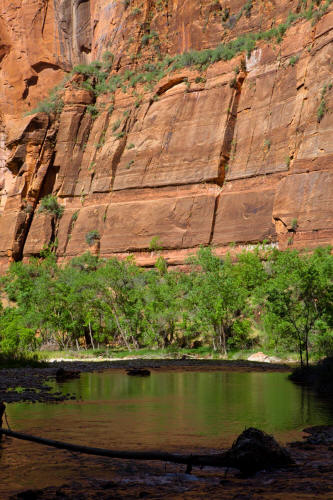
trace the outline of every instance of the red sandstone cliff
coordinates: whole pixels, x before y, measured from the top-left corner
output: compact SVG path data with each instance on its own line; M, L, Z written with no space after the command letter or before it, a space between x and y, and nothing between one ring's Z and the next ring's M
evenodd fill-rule
M200 70L190 67L170 73L148 89L141 84L131 89L118 88L113 94L103 93L97 99L80 85L80 75L66 84L63 93L64 106L60 115L41 113L25 116L75 64L97 60L108 50L115 54L111 74L122 74L127 68L141 68L146 62L193 49L200 50L211 48L245 33L264 31L285 21L289 11L299 12L306 2L295 0L140 0L0 0L0 261L3 267L11 260L38 254L53 241L60 259L75 256L89 249L106 256L135 253L138 263L149 266L157 256L149 250L152 239L157 236L169 263L180 264L195 247L211 244L223 253L232 242L241 245L267 240L284 248L288 246L299 248L333 243L333 139L333 89L333 12L329 7L320 19L299 19L290 26L280 41L259 41L250 55L241 54L229 61L220 61ZM50 193L56 195L65 212L60 219L51 213L38 211L41 198ZM90 248L85 237L92 231L99 232L94 244ZM100 111L95 119L89 111L91 104ZM323 2L314 2L320 8Z

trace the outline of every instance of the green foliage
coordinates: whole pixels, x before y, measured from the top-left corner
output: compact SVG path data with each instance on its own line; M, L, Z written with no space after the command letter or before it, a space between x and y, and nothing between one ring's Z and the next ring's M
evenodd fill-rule
M297 231L296 230L298 226L298 222L296 218L294 218L293 220L292 218L291 227L293 231Z
M121 121L122 120L118 119L113 123L112 127L112 131L114 132L120 127Z
M155 39L156 41L158 38L158 33L154 31L152 31L149 33L144 34L141 40L141 45L148 45L150 41Z
M26 115L29 115L37 113L46 113L49 115L53 113L57 114L61 112L63 108L64 104L63 102L62 95L64 89L65 83L68 81L69 77L68 75L60 84L56 86L49 92L49 96L45 99L39 103L37 105L34 109L26 113Z
M106 139L106 130L103 130L103 132L101 134L99 141L96 145L96 149L99 149L103 147L105 143Z
M58 218L62 217L64 211L64 207L59 204L56 197L54 195L50 194L42 198L38 212L41 213L49 213L54 215Z
M192 266L201 270L192 274L191 286L188 292L187 300L189 305L188 309L191 313L190 330L194 327L204 329L210 337L214 349L226 355L229 347L247 346L250 323L246 314L249 309L247 301L249 291L244 285L244 266L234 266L229 256L223 260L213 254L209 248L202 248L191 261Z
M109 72L112 68L113 63L114 59L114 55L109 51L107 51L103 53L102 57L104 69Z
M120 87L126 93L129 87L134 87L139 83L145 84L148 91L168 73L186 67L194 67L201 71L206 69L210 65L220 61L227 61L242 53L250 56L259 40L281 42L287 30L298 20L304 19L316 22L326 13L333 0L325 0L325 2L319 1L316 6L312 3L309 8L303 3L299 13L290 13L284 22L266 31L256 33L252 32L244 34L233 40L220 44L213 49L206 49L199 51L191 51L173 56L167 55L163 58L160 53L160 46L157 33L152 31L143 35L141 42L142 46L146 46L153 42L153 46L159 56L157 62L149 62L144 65L133 70L127 69L123 72L110 76L114 58L113 54L108 51L103 54L102 61L94 61L89 64L78 64L67 77L67 80L77 73L84 75L84 82L80 86L94 93L95 98L102 94L113 93ZM50 91L50 97L38 105L30 114L40 111L50 113L57 113L61 111L63 104L61 95L64 83ZM251 14L254 0L247 0L237 16L231 16L228 7L222 11L222 19L225 27L232 28L243 14L248 18ZM326 109L325 99L323 97L318 110L318 122L324 116ZM97 117L97 109L91 104L90 111L93 117ZM296 64L298 55L290 58L290 65ZM124 0L124 6L128 7L130 0ZM133 15L139 13L137 8L132 11ZM134 58L139 59L142 55L138 53ZM141 104L137 99L136 106ZM244 69L244 59L241 67Z
M270 278L262 289L263 294L261 298L265 305L265 324L276 343L284 341L299 351L300 360L303 365L304 354L308 365L309 351L310 347L315 345L319 338L332 329L333 307L333 259L329 249L317 249L312 255L301 255L295 251L273 252L270 259Z
M290 66L294 66L297 63L299 59L299 55L295 55L297 56L292 56L289 60L289 64Z
M99 112L99 111L96 105L94 104L90 104L92 105L87 105L86 109L87 111L91 116L94 119L98 116Z
M131 160L127 163L125 168L128 169L132 168L130 167L134 165L134 161L133 159Z
M265 139L264 142L264 149L267 151L269 151L271 147L271 140L269 139Z
M94 230L90 231L86 234L85 239L89 246L92 246L96 241L97 240L101 239L100 238L99 232L97 230Z
M279 349L298 352L301 360L308 357L309 352L317 356L333 353L333 259L330 248L318 249L311 254L301 254L295 251L280 252L263 245L254 250L238 254L235 262L228 254L221 259L209 248L202 248L189 260L187 273L169 268L162 255L158 255L154 269L145 270L135 265L133 258L120 261L116 259L104 260L88 253L73 259L65 265L57 266L53 253L45 252L44 259L33 259L28 263L13 263L1 281L2 295L10 305L0 309L0 349L11 356L38 348L41 343L56 342L62 350L83 345L94 348L101 345L116 346L130 351L137 348L182 349L202 345L224 355L231 351L253 348L259 342L270 350ZM87 233L87 244L93 244L99 237L97 230ZM151 246L154 250L160 249L159 239L154 238Z
M2 352L8 355L12 355L20 352L24 352L30 349L34 350L37 346L37 339L34 330L26 327L24 320L16 309L7 309L1 318L0 322L1 334L0 348Z
M151 240L149 244L149 250L154 251L159 251L163 249L162 245L160 241L160 237L158 236L154 236Z
M332 83L330 83L324 85L321 91L320 98L320 103L317 112L317 121L319 124L326 113L327 111L326 95L328 91L332 89Z
M120 131L122 132L119 132L115 134L114 135L115 138L119 140L120 139L124 137L125 136L125 132L124 131Z

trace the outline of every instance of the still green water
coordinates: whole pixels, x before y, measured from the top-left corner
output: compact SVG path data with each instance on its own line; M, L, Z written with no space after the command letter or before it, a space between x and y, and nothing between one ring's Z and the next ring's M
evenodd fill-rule
M82 374L79 379L60 385L55 384L55 389L68 393L75 393L78 400L55 404L13 404L8 406L8 416L11 427L15 430L55 439L100 447L123 449L150 449L170 451L193 451L226 448L233 440L245 427L254 426L273 434L283 443L300 438L302 429L307 426L332 423L333 413L327 402L318 399L313 393L288 381L286 373L188 372L153 372L148 378L130 377L122 372L109 371L101 373ZM79 478L82 473L81 461L72 454L15 440L8 439L1 445L0 494L24 488L39 487L50 484L60 484L69 479ZM97 462L90 458L89 470L92 477Z

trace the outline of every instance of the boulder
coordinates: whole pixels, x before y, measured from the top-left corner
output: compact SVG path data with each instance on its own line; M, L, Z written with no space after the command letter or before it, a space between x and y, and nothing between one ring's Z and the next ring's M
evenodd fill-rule
M271 357L267 355L262 352L257 352L248 357L248 361L260 362L271 363L280 363L283 361L279 358L274 356Z

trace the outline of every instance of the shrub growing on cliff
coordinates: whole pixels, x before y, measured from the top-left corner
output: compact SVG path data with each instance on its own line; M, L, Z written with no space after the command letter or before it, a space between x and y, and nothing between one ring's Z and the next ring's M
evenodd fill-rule
M149 244L149 250L154 251L159 251L163 249L163 247L161 243L160 238L159 236L154 236L151 240Z
M95 104L90 104L92 105L87 105L86 110L91 116L94 119L99 115L99 111Z
M100 236L98 231L96 230L92 230L87 233L85 238L88 245L91 246L98 240L100 239Z
M327 91L332 89L332 83L330 83L324 85L321 91L320 98L320 103L317 112L317 121L319 124L327 111L327 107L326 98Z
M37 211L40 213L46 212L55 215L58 219L62 216L64 211L64 207L59 204L56 197L54 195L50 194L42 198L39 210Z

